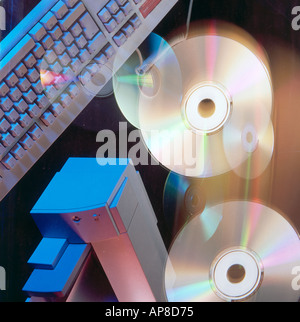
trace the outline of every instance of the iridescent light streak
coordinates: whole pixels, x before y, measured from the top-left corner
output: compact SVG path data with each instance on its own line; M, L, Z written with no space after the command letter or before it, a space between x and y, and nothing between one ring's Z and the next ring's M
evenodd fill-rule
M273 267L284 265L290 263L296 262L296 264L300 266L299 253L300 247L300 243L299 239L292 240L286 236L286 238L282 238L275 242L270 242L269 246L265 250L260 253L260 256L263 262L264 268Z
M121 83L140 86L145 87L152 88L154 87L153 78L150 74L146 74L142 76L133 74L131 75L121 76L117 76L117 80L120 84Z
M74 78L63 74L56 73L52 71L46 70L41 70L40 72L40 76L41 82L43 87L45 87L57 84L61 84L66 83L73 79Z
M213 292L211 287L212 283L211 279L206 281L179 287L168 290L167 291L167 296L175 302L178 301L185 301L183 302L192 301L197 301L197 299L202 300L207 297L209 297L212 293Z
M260 205L255 203L250 203L248 208L242 209L244 213L240 215L243 216L243 225L241 233L241 240L240 245L243 247L247 248L249 245L249 241L253 239L256 233L256 229L258 225L259 221L261 217L261 209L262 209Z
M214 72L216 65L216 61L218 50L218 37L212 35L216 35L216 27L215 23L212 22L209 27L208 34L213 36L207 37L206 42L205 51L206 49L206 59L207 73L208 79L206 80L213 80Z

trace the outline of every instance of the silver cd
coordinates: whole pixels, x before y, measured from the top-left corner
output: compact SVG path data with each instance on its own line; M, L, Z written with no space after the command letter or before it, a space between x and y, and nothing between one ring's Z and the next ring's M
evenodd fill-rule
M285 302L298 301L300 296L297 273L300 269L300 242L299 235L290 223L281 215L273 209L258 203L242 201L233 201L214 206L206 210L200 215L192 219L178 234L171 247L165 273L165 286L167 299L171 302L199 302L232 301Z

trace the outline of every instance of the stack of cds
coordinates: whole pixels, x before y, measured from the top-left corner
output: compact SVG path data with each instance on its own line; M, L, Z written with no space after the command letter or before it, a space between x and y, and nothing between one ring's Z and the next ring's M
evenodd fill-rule
M166 300L173 301L298 301L300 287L295 287L295 271L300 270L300 241L298 233L285 217L269 203L268 193L271 183L271 167L275 144L275 134L272 120L273 112L273 89L268 59L264 51L256 41L245 32L235 27L214 22L191 33L190 37L168 43L160 37L153 34L147 44L141 47L115 75L113 82L116 99L126 119L139 129L145 145L153 157L170 173L165 186L164 197L165 218L173 237L165 272Z

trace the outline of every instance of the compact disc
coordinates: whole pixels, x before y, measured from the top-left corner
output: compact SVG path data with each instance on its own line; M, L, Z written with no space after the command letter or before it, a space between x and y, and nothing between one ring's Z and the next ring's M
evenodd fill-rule
M251 115L250 120L255 119L261 114L261 109L268 116L259 131L263 131L270 122L273 104L273 92L269 72L263 61L261 52L254 53L242 43L231 38L216 34L210 35L202 35L180 41L172 47L181 69L182 87L182 95L174 98L174 91L170 92L170 87L162 87L154 99L150 100L141 96L139 102L140 108L139 112L140 126L145 144L154 157L163 165L170 170L186 176L201 177L208 177L222 174L232 169L247 159L248 155L237 152L239 157L235 159L235 153L228 159L225 145L229 143L223 137L223 132L227 126L230 133L231 119L242 119L246 116ZM161 73L166 72L169 79L177 78L172 69L165 68ZM242 146L234 146L238 150Z
M165 183L163 195L163 207L164 217L168 231L173 238L185 224L193 217L202 214L207 208L226 201L239 200L258 200L266 202L270 201L271 182L270 177L270 173L266 172L264 176L258 177L252 180L247 180L246 178L242 178L234 172L228 172L222 175L208 178L197 178L185 177L170 171Z
M172 97L168 104L172 104L181 99L182 88L181 79L181 72L175 55L171 47L166 40L152 32L147 39L141 45L119 69L119 66L123 58L122 51L116 55L114 62L114 68L115 72L113 78L113 85L115 97L118 105L125 118L133 125L138 128L141 127L139 118L140 114L145 115L153 113L152 107L147 104L140 104L140 100L148 102L155 102L157 96L160 97L172 93ZM148 125L144 124L145 128Z
M165 287L167 299L171 302L197 301L256 301L261 302L298 301L300 296L297 273L300 268L300 240L298 234L290 223L281 215L273 209L258 203L243 201L233 201L220 204L207 209L200 215L192 219L178 234L171 247L165 271Z
M244 178L251 179L258 177L262 174L270 163L273 156L274 144L275 141L273 124L268 113L266 113L262 107L259 113L255 116L250 113L243 115L234 115L230 120L227 127L224 128L223 135L225 153L228 161L235 173Z

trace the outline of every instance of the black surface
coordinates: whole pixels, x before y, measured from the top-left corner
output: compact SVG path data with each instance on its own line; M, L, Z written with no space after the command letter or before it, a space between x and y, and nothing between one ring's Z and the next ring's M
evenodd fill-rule
M95 98L91 103L57 141L33 167L0 204L0 265L6 269L7 275L7 291L0 291L0 301L24 301L27 297L21 290L32 271L26 262L42 238L29 213L43 191L54 175L62 166L69 157L95 157L100 144L96 142L96 133L103 129L111 129L118 133L119 121L125 121L116 104L115 100L112 96L105 99ZM284 46L295 53L300 49L300 34L291 29L291 10L298 2L287 0L194 0L192 16L192 21L207 19L219 19L233 23L243 28L258 40L266 49L268 54L272 56L274 46L280 42L284 42ZM170 237L163 212L163 190L168 171L161 167L155 166L137 166L140 172L159 222L159 227L167 247L170 243ZM296 226L300 227L300 221L297 213L300 190L297 184L299 177L297 153L300 142L295 144L294 153L286 162L285 157L279 159L283 168L288 161L287 171L291 180L286 182L283 172L275 180L275 184L283 189L290 189L290 200L275 198L281 192L274 192L274 199L277 206L290 213ZM165 37L179 26L185 26L189 4L189 0L180 0L174 8L156 29L156 33ZM8 0L3 2L8 14L8 27L12 29L39 1L35 0L17 1ZM285 57L281 57L282 60L271 61L271 65L281 63L285 63ZM128 125L128 131L134 128ZM280 154L277 149L276 158Z

